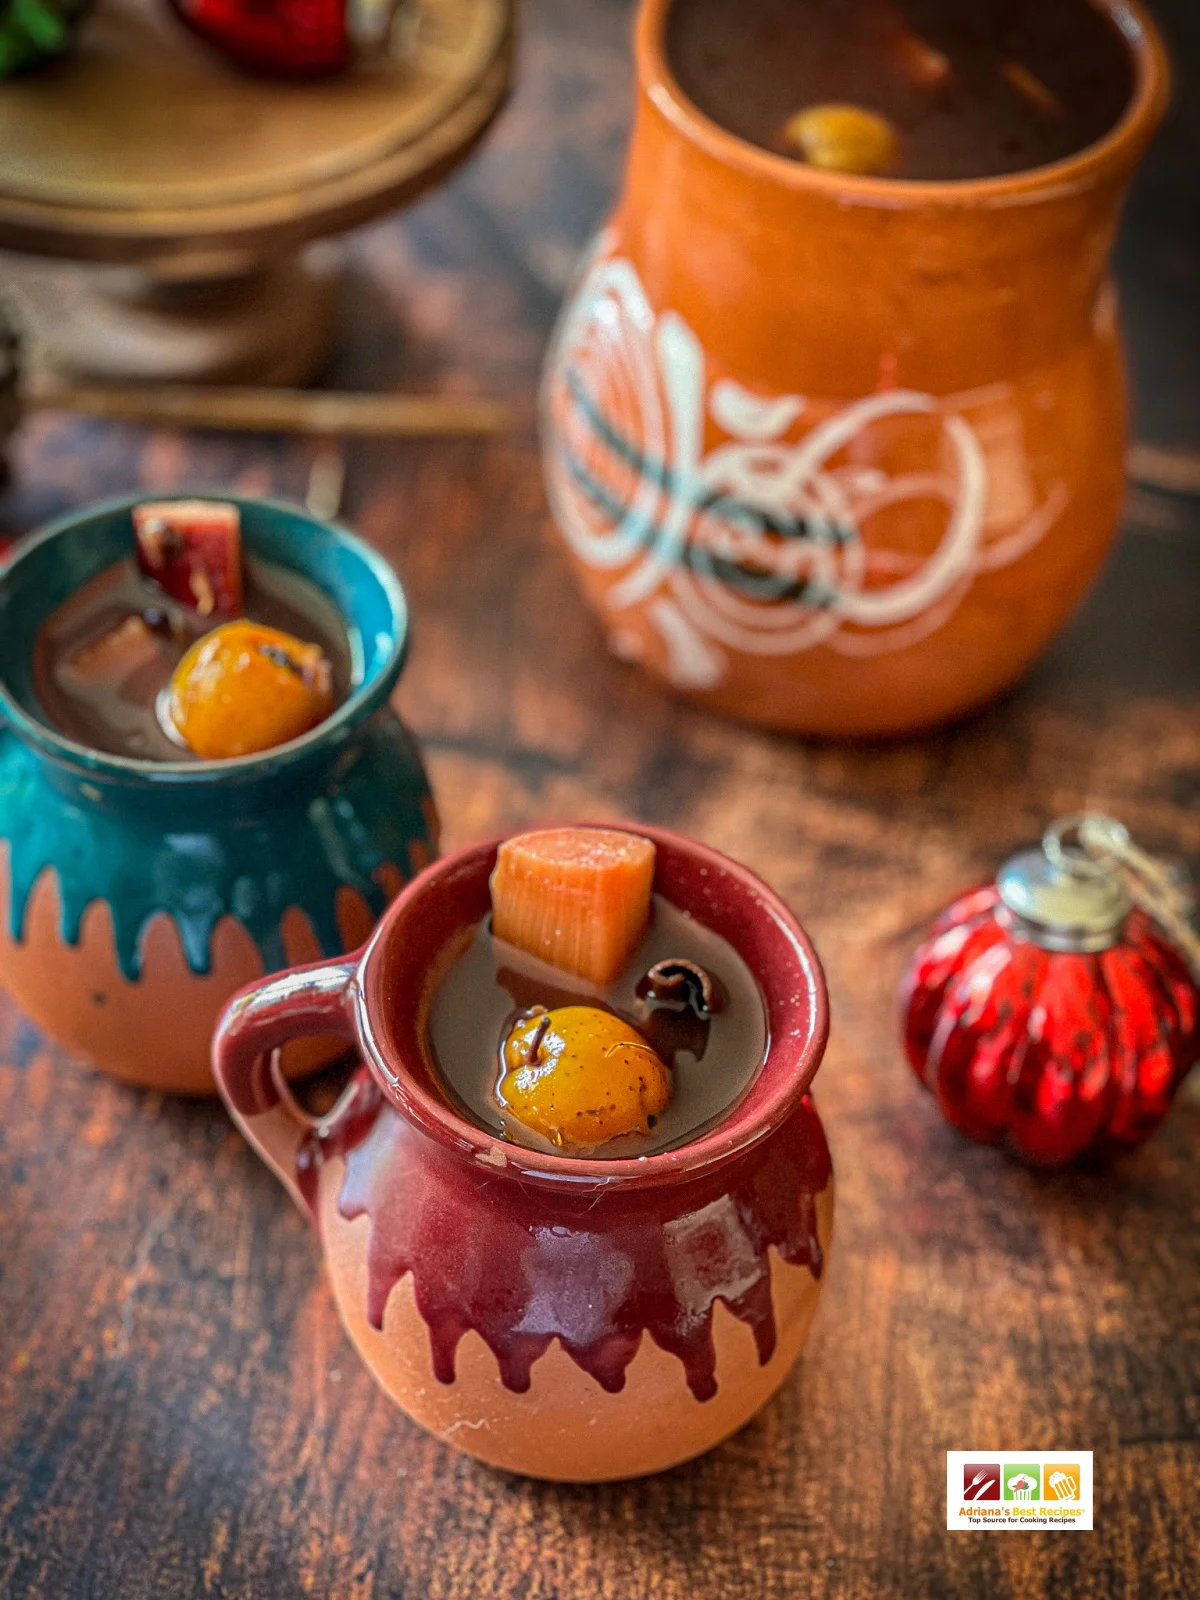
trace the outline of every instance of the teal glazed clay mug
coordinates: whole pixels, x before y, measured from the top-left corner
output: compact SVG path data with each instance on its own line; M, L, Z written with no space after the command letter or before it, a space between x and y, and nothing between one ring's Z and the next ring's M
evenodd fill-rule
M30 1016L67 1048L123 1082L180 1093L212 1093L209 1044L221 1006L243 985L274 970L356 948L397 891L436 854L437 824L430 789L415 742L388 704L407 652L408 622L404 592L387 562L348 532L286 504L221 496L239 507L246 555L299 573L333 599L347 628L351 659L351 691L330 717L306 735L262 754L220 761L160 762L125 758L83 747L48 724L35 691L34 644L45 618L73 592L131 551L131 497L65 517L16 549L0 568L0 982ZM290 1054L288 1071L308 1070L328 1053L330 1042L317 1040Z

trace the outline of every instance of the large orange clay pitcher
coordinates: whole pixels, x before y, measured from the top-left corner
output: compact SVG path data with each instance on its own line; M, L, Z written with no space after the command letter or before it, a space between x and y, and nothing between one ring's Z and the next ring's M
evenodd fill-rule
M638 109L624 192L563 313L547 365L543 419L548 485L555 518L613 648L711 707L772 727L823 735L893 734L953 718L1010 685L1041 653L1099 570L1117 524L1123 489L1124 383L1109 254L1123 192L1161 116L1167 84L1163 50L1144 14L1125 0L1104 0L1131 51L1135 89L1122 119L1102 140L1055 164L1012 175L951 182L901 181L826 173L744 142L699 113L674 82L663 51L670 0L644 0L636 35Z

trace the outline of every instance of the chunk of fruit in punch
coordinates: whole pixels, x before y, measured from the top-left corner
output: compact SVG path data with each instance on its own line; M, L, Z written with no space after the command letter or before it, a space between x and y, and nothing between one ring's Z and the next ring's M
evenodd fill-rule
M299 737L320 723L333 709L334 699L331 664L318 645L303 642L284 631L247 621L226 623L198 640L180 661L167 692L167 716L180 738L201 759L224 759L262 752Z
M138 564L143 573L159 585L168 596L196 611L201 617L238 617L245 606L239 509L235 505L198 500L146 502L133 509Z
M502 1046L503 1073L496 1096L513 1117L560 1147L588 1149L625 1135L648 1133L672 1099L672 1082L669 1068L635 1027L612 1012L597 1007L576 1005L550 1010L538 1005L517 1019Z
M491 882L494 935L569 973L603 986L618 977L648 927L656 850L650 840L618 830L572 827L528 833L502 843Z
M89 640L74 650L65 663L67 676L83 688L116 687L127 681L139 670L152 668L164 658L164 641L155 633L141 615L129 616L106 632Z
M855 175L876 175L886 172L896 161L899 145L895 129L885 118L863 107L839 104L822 104L799 111L788 119L782 131L782 140L787 147L812 165L826 170Z

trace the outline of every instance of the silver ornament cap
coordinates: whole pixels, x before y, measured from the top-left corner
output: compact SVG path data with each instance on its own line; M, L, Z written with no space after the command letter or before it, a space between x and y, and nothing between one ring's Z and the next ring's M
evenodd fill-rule
M1118 942L1134 901L1124 877L1112 855L1096 852L1084 830L1091 818L1065 817L1052 824L1043 837L1041 848L1023 852L1011 858L998 873L997 886L1002 902L1016 921L1017 931L1044 949L1057 952L1092 953L1108 949ZM1119 824L1103 818L1107 826L1126 834Z

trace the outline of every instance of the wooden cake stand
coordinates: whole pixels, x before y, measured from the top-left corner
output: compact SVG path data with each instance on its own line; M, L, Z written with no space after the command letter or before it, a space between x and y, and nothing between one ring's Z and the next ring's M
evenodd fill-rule
M416 44L406 62L371 63L321 83L286 83L244 75L183 28L162 0L100 0L70 55L42 71L0 84L0 245L4 279L31 337L35 360L70 378L291 384L312 375L327 354L332 330L336 251L317 242L388 212L445 177L470 152L500 108L510 80L514 0L425 0Z

